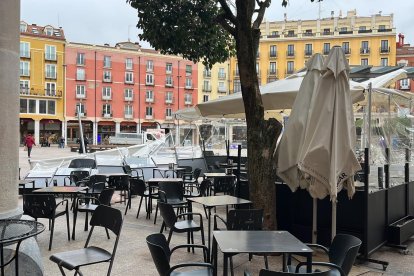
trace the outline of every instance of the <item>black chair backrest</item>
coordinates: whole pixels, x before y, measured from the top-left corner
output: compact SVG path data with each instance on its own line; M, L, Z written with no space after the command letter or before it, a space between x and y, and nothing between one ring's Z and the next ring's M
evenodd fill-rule
M230 177L216 177L218 178L214 178L214 192L216 193L220 193L222 192L232 194L234 189L234 178Z
M124 173L130 175L132 172L132 170L130 166L128 165L123 165L123 169Z
M132 178L131 177L129 181L130 183L130 194L133 195L143 196L146 190L146 186L144 180L140 179Z
M114 189L112 188L106 188L108 189L103 189L99 196L98 201L99 199L100 204L108 206L110 206L110 204L112 197L114 193Z
M111 230L114 234L118 236L120 233L122 226L123 220L121 211L117 209L107 206L103 205L99 205L95 210L90 221L90 225L94 227L94 226L98 226L106 228Z
M332 275L330 270L324 271L317 271L310 273L302 273L286 272L272 271L264 269L260 270L259 276L290 276L288 275L295 276L327 276Z
M345 234L337 234L332 242L331 246L329 249L329 261L341 267L345 274L348 275L355 261L355 259L358 253L359 248L361 245L361 240L354 236Z
M53 218L55 213L56 204L56 200L54 195L48 194L24 194L23 197L23 208L24 214L28 215L34 218Z
M176 214L175 214L173 206L167 203L162 202L158 202L159 210L160 210L160 214L163 219L165 223L168 228L173 228L177 220Z
M113 176L109 176L108 185L110 187L114 187L116 191L117 190L119 191L122 190L128 190L129 180L129 176L127 175L115 175Z
M86 158L83 158L79 159L75 159L71 160L71 161L68 167L71 168L86 168L95 169L96 167L96 162L94 159Z
M200 184L199 188L199 192L201 196L207 196L207 189L212 185L211 180L207 179L203 180Z
M70 175L71 181L74 181L76 182L82 180L87 177L89 177L89 171L79 170L73 170L75 171L71 171ZM72 180L72 176L74 179Z
M106 183L106 176L104 175L91 175L89 179L89 183L92 183L90 184L101 182Z
M193 178L196 180L199 178L202 170L200 168L196 168L193 173Z
M229 211L227 217L227 230L262 230L263 224L263 209L235 209Z
M160 233L152 234L146 237L146 241L152 257L155 265L160 276L164 276L168 275L168 272L170 268L170 262L171 252L167 241L164 235Z
M159 182L158 187L159 185L159 191L163 191L166 197L167 202L168 204L168 200L183 200L184 194L183 183L181 182Z

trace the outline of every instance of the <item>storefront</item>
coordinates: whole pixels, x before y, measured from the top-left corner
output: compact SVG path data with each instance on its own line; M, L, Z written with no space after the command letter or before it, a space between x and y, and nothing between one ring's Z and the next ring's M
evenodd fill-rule
M76 143L76 139L80 137L80 135L79 124L77 120L69 120L67 123L67 143L69 144ZM92 139L93 135L93 123L90 121L82 121L82 128L84 135L90 139Z
M109 139L110 136L115 136L115 122L109 121L101 121L99 122L98 123L98 133L97 140L98 144L100 144Z
M124 121L120 123L120 132L127 133L136 133L137 131L137 123L133 121Z

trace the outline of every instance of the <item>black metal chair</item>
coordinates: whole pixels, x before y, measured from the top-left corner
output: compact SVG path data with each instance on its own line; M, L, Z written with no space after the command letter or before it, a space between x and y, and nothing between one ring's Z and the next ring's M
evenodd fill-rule
M235 178L233 177L228 176L224 177L215 177L213 182L212 189L213 195L215 195L218 193L223 193L228 195L232 195L234 194L235 184Z
M262 230L263 226L263 209L233 209L228 212L227 217L227 221L226 221L215 213L214 218L214 230L219 230L217 222L217 219L221 220L224 225L226 226L226 230L236 230L257 231ZM233 275L233 264L232 257L229 257L230 265L231 275ZM268 256L264 255L265 265L266 269L268 269L268 262L267 257ZM249 254L250 259L252 254Z
M109 176L108 183L108 187L116 189L114 190L120 192L120 203L124 202L126 205L126 201L127 193L129 189L129 175L111 175L113 176Z
M198 197L202 197L207 196L208 189L209 189L212 184L210 180L208 179L206 179L202 181L199 186L198 186L196 191L192 191L187 189L184 191L184 197L187 198ZM206 207L203 205L206 218L208 218Z
M91 196L86 196L77 198L75 206L74 211L73 230L72 237L75 238L75 231L78 211L79 212L85 213L85 223L84 230L87 231L88 229L88 214L93 213L99 205L103 205L110 206L111 200L114 193L114 188L106 188L100 193L98 198ZM109 239L109 234L108 237Z
M52 245L55 222L56 218L61 216L66 215L68 241L70 241L69 216L68 203L67 199L60 202L56 204L56 199L54 195L50 194L24 194L23 197L23 213L32 217L36 220L40 218L44 218L49 219L50 238L49 243L49 252L51 249ZM56 210L60 206L64 206L64 210Z
M354 236L345 234L337 234L334 238L331 245L329 249L321 245L317 244L307 244L307 246L320 249L324 251L328 256L328 262L312 262L312 265L325 266L337 268L338 271L342 271L347 276L351 270L357 256L360 247L362 243L361 240ZM296 267L291 265L291 258L289 255L288 262L288 267L289 271L298 271L302 273L306 271L303 263L299 263ZM331 275L341 275L337 272L333 271Z
M162 202L158 202L159 206L160 214L163 219L165 226L169 228L168 243L170 243L173 232L182 233L187 233L187 244L194 244L194 232L199 231L201 232L201 237L203 246L205 243L204 232L202 215L199 213L184 213L177 215L175 214L173 206L170 204ZM194 216L199 216L200 221L198 225L192 218ZM182 220L178 221L179 218L183 218L183 217L187 216L187 219ZM161 228L161 234L163 229Z
M135 178L130 178L129 183L130 181L128 196L128 200L124 215L126 215L129 208L130 209L131 208L131 204L132 196L139 196L141 197L137 213L136 218L138 218L142 204L143 197L144 199L145 197L145 202L146 210L148 213L147 206L147 200L149 196L149 193L146 187L144 180Z
M84 248L76 250L53 254L49 259L57 264L62 274L65 275L63 268L70 270L76 270L75 275L77 274L82 275L80 268L84 266L105 262L110 262L107 274L109 276L111 272L121 230L123 222L122 214L121 211L104 205L99 205L94 212L90 221L91 229L85 244ZM106 229L110 229L116 236L112 252L110 252L100 247L88 245L95 227L102 227Z
M157 217L158 211L158 202L162 202L167 203L171 205L175 208L182 211L188 207L188 203L186 199L184 197L184 190L183 183L181 182L162 182L158 183L158 198L159 198L157 202L156 211L154 220L154 224L156 224Z
M124 173L129 175L132 178L136 178L141 179L145 181L144 174L144 172L142 168L135 168L133 170L130 166L130 165L125 164L124 166L123 164L123 169Z
M71 168L85 168L96 169L96 163L95 159L87 158L78 158L71 160L71 161L68 167Z
M214 271L214 266L207 261L208 250L206 246L200 245L180 245L170 249L169 244L166 239L164 235L158 233L147 236L146 241L148 246L155 265L160 276L178 275L187 276L212 276ZM170 261L172 253L176 250L181 248L200 248L203 250L204 262L202 263L200 262L182 263L172 266L170 265ZM187 270L178 272L175 270L186 267L198 267L198 269L189 271Z
M79 170L74 170L73 172L72 170L69 176L70 177L65 177L64 180L64 186L81 186L79 185L85 184L86 186L86 183L90 174L89 175L89 171ZM67 185L66 179L67 180L69 181L69 185Z
M184 185L188 188L192 189L194 187L198 187L198 178L200 177L201 173L202 170L199 168L195 168L194 171L189 174L188 173L184 173L183 176Z
M331 270L323 271L317 271L310 273L296 273L286 272L272 271L264 269L263 269L261 270L260 271L259 276L331 276L333 271L337 271L335 269ZM245 271L244 276L250 276L251 274ZM345 274L341 273L337 275L346 276Z

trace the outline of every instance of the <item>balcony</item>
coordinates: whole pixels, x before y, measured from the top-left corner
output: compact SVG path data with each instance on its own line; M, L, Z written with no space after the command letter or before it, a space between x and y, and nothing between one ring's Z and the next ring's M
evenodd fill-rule
M325 31L321 33L323 34L321 35L325 36L334 35L334 32L326 31Z
M82 94L76 93L76 99L86 99L86 93Z
M361 55L365 55L370 53L370 48L360 48L360 53Z
M167 120L171 120L174 118L171 116L166 115L165 119Z
M380 47L380 50L379 50L381 54L386 54L390 53L390 47Z
M166 74L172 74L172 69L166 69Z
M77 74L76 76L76 80L79 81L85 81L86 79L86 75L84 74Z
M124 99L124 101L133 101L133 96L125 96Z
M103 82L107 83L111 83L112 81L111 77L105 77L107 78L103 78Z
M102 113L102 117L104 118L108 118L106 119L111 118L112 118L112 113Z
M185 105L192 105L192 100L185 100Z
M111 95L102 95L102 100L112 100L112 99Z
M192 71L187 71L186 69L186 76L191 76L192 75Z
M82 117L86 117L87 115L87 113L86 112L83 112L79 113L79 116ZM78 112L75 112L75 116L78 117Z
M278 34L270 34L272 35L268 35L267 38L280 38L280 35Z
M154 98L146 98L145 101L147 103L154 103Z
M150 86L154 86L154 81L151 82L147 81L146 81L145 85Z
M312 56L313 52L313 50L305 50L304 53L305 56Z
M56 72L46 72L45 77L47 79L56 79Z
M166 104L172 104L173 103L173 99L171 98L166 98L165 101Z
M349 48L343 48L343 51L345 55L350 55L351 53L351 49Z
M287 57L294 57L295 55L295 51L287 51L286 53Z
M284 36L286 37L297 37L297 34L293 33L289 33Z
M212 91L212 89L210 85L204 86L206 85L203 85L202 90L203 92L207 92L208 93Z
M268 76L277 76L277 69L268 69Z
M50 53L45 53L45 60L50 61L56 61L57 59L57 58L56 54Z
M315 36L315 33L309 32L305 32L301 35L304 37L311 37Z
M23 76L30 77L30 70L24 70L20 69L20 76Z
M175 83L171 80L172 81L166 80L165 85L167 87L173 87L174 86L173 83Z
M288 69L285 71L285 75L287 76L293 74L295 70L293 69Z
M210 78L211 76L211 71L204 71L203 73L203 77L206 78Z
M227 93L227 91L226 87L218 87L218 93Z
M124 118L127 119L133 119L133 114L124 114Z
M408 84L404 85L400 85L400 89L403 90L410 90L410 85Z
M353 31L339 31L339 35L352 34L353 34Z
M218 73L218 79L222 80L225 79L226 79L226 73Z
M269 54L269 58L277 58L277 52L275 51L270 51Z
M150 120L154 118L154 114L150 114L152 115L146 115L145 118L146 119Z
M31 58L30 51L20 51L20 58Z
M378 29L378 32L392 32L392 29L390 28L385 28L381 29Z
M193 89L193 88L192 84L186 84L184 88L189 90Z
M364 30L358 30L358 33L372 33L372 30L371 29L368 29Z
M323 55L329 55L330 49L328 50L329 49L324 49L323 51Z
M57 95L56 93L57 91L53 89L45 89L45 96L47 96L56 97Z

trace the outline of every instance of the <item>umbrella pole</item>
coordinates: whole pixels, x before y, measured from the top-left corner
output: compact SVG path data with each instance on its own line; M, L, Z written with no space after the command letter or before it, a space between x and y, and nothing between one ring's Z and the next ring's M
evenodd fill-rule
M312 243L315 244L317 243L317 199L315 198L313 198L313 214L312 231Z
M336 223L337 203L335 198L333 201L332 199L332 220L331 237L331 241L333 241L333 240L336 235L336 227L337 223Z

